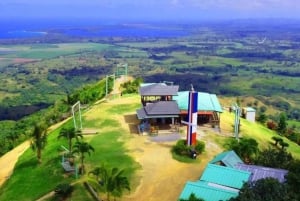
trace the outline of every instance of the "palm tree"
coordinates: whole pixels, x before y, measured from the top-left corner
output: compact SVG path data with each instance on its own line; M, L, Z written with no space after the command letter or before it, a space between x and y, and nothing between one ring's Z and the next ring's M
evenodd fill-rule
M92 153L90 152L95 150L94 149L91 145L86 142L82 141L77 141L73 147L73 149L72 153L78 153L80 155L81 167L81 173L84 174L85 170L84 166L84 162L85 154L87 153L89 155Z
M44 125L40 124L41 125L36 124L34 127L34 129L32 135L31 148L35 151L37 152L37 158L39 163L41 163L41 158L42 148L43 150L45 146L47 141L47 131Z
M96 181L97 185L100 185L106 193L107 195L107 201L111 200L110 199L111 194L115 197L121 197L124 189L130 190L130 185L127 177L123 176L124 172L124 170L120 170L117 168L111 168L113 169L108 168L103 165L100 167L98 167L88 173L93 175L96 176Z
M80 130L75 130L75 128L73 127L69 127L65 128L65 127L61 129L59 135L58 134L58 139L62 137L67 139L68 141L68 146L70 154L72 151L72 139L74 139L74 138L78 140L79 136L80 138L84 138L83 137Z

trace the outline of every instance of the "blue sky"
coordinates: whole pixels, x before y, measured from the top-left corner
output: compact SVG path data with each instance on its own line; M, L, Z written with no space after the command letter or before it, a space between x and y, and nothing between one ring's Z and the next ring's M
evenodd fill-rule
M142 19L165 20L190 20L213 19L260 18L300 18L300 0L0 0L0 19L15 18L66 18L70 17L75 18L86 18L115 19L129 19L138 20Z

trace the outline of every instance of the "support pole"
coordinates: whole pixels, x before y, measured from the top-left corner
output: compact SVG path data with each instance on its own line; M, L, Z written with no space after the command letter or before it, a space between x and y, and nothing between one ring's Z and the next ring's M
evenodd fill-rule
M240 115L241 111L239 106L236 104L235 104L234 108L235 108L234 110L235 114L234 125L234 135L237 140L239 139L239 135L240 121Z
M74 112L76 106L78 106L79 112L80 127L80 129L82 129L82 125L81 110L80 101L76 102L72 107L72 109L73 121L75 130L77 130L78 127L77 126L75 114L75 110Z
M108 93L108 79L109 77L113 77L113 89L115 86L115 74L110 74L112 75L106 75L106 96L104 97L107 97Z
M193 86L190 92L189 93L188 113L188 116L187 121L183 121L181 122L187 125L187 138L186 142L188 146L195 145L197 141L196 137L197 135L197 126L198 108L198 92L194 91Z

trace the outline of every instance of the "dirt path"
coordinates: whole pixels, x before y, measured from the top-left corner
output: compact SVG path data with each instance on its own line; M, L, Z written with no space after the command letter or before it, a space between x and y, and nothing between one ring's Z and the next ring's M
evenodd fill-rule
M6 180L9 179L10 176L13 172L14 167L18 160L19 156L20 156L28 149L30 145L30 141L28 140L24 142L16 147L12 150L8 152L0 158L0 188ZM48 128L48 132L49 132L57 128L67 121L68 119L65 120Z
M29 141L25 141L27 142L24 142L12 150L8 152L0 158L0 168L1 166L0 173L0 186L9 178L13 171L15 164L18 160L19 156L21 155L26 151L30 144Z

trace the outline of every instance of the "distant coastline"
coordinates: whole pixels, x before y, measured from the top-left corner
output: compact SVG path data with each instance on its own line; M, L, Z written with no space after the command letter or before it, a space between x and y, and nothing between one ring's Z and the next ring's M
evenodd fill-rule
M280 27L283 27L299 31L300 29L300 20L288 20L284 19L276 20L272 19L250 20L252 19L232 20L204 21L168 22L152 22L148 21L134 22L121 22L110 20L89 19L81 20L72 19L56 20L35 19L29 20L13 20L9 21L1 19L0 22L0 39L17 39L36 38L53 35L75 38L126 37L140 37L159 38L182 37L193 35L193 30L197 30L199 27L223 29L225 27L235 29L244 30L260 29L262 30L266 27L274 28L275 31L280 31Z

